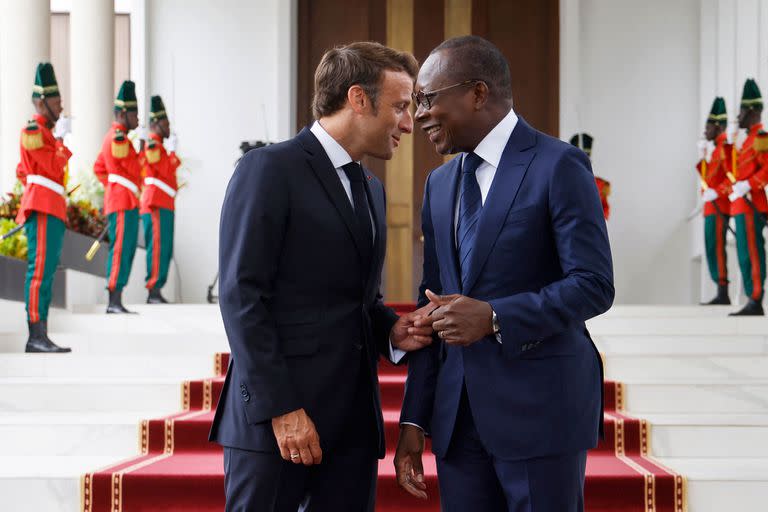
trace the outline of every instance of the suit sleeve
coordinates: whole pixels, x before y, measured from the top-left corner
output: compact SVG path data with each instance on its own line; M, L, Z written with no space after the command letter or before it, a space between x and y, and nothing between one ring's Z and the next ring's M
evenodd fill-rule
M594 179L589 162L582 152L568 148L557 161L548 186L548 197L551 228L562 271L562 278L544 287L539 292L526 292L489 301L499 319L505 355L512 357L519 355L524 344L541 341L551 336L569 329L610 309L614 296L613 275L611 253L601 205L594 183Z
M426 347L408 354L408 373L400 419L400 423L409 423L419 426L428 434L431 430L430 424L436 387L441 341L437 336L433 336L433 343ZM431 216L428 179L426 184L422 210L422 229L424 240L423 278L419 290L418 306L422 307L428 303L425 293L427 289L438 294L442 294L442 288L435 245L434 232Z
M233 363L244 380L233 385L244 386L251 391L249 400L244 400L247 417L251 423L259 423L303 407L290 377L273 318L266 306L272 295L289 214L288 184L279 166L254 150L242 159L231 180L223 204L220 225L219 263L220 271L220 307L233 358Z

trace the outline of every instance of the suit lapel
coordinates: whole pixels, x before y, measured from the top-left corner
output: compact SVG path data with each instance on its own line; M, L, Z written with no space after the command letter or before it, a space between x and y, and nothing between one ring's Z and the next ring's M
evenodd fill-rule
M383 188L374 178L368 170L363 168L365 179L364 184L368 198L375 229L373 255L370 269L367 276L367 289L375 276L374 274L381 265L384 258L386 246L386 219L385 200Z
M322 146L308 128L304 128L297 137L307 153L308 162L324 189L333 205L343 220L360 256L364 241L356 226L356 221L352 206L335 169Z
M509 211L515 200L519 187L535 154L536 135L534 130L520 117L518 122L509 139L500 161L490 189L478 221L478 229L474 247L469 262L470 267L467 278L462 287L462 293L469 294L477 279L499 234Z
M434 183L435 187L431 192L433 219L433 226L435 234L436 253L441 256L447 256L447 262L453 282L455 292L460 291L461 274L455 246L455 227L454 222L456 201L459 181L461 158L457 157L446 164L446 172L440 177L441 181ZM444 289L442 293L453 293Z

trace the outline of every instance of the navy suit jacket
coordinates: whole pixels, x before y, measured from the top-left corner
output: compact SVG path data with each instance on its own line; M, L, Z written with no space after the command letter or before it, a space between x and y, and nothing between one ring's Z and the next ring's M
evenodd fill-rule
M602 369L600 357L585 327L585 321L608 310L614 297L611 254L601 206L589 160L582 151L535 130L520 118L505 148L479 220L467 284L463 290L454 237L454 216L462 158L456 158L436 169L428 176L423 203L424 265L419 304L426 304L425 289L444 294L460 293L490 303L497 314L501 329L502 343L489 336L465 348L436 343L409 356L406 392L400 420L421 425L433 438L431 447L437 456L445 456L451 438L464 382L479 437L492 455L509 461L586 450L596 445L602 422Z
M315 424L324 450L332 449L350 415L363 357L367 363L373 392L369 406L376 411L379 439L379 457L384 455L384 435L376 368L379 354L389 355L389 333L398 316L382 303L379 289L386 244L385 192L379 180L365 170L365 183L376 230L371 266L363 265L359 250L364 240L355 227L356 221L352 207L336 172L317 138L306 128L291 140L248 152L239 163L229 183L221 214L219 260L220 274L219 303L232 356L209 438L229 447L259 451L278 451L270 419L303 407Z

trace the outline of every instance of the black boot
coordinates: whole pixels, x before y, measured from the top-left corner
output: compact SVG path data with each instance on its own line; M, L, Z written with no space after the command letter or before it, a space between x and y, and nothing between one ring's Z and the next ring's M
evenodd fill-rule
M71 352L71 349L67 347L59 347L48 338L47 333L47 324L41 320L35 323L29 323L29 337L26 345L25 352L30 353L66 353Z
M162 295L160 289L155 288L151 288L148 292L147 304L168 304L168 302Z
M128 310L123 306L121 296L122 298L122 291L115 291L109 290L109 303L106 310L106 314L137 314Z
M750 298L748 302L740 311L729 314L729 316L764 316L764 311L761 303Z
M718 289L717 294L711 301L705 303L701 303L701 305L730 305L731 303L728 293L728 284L724 285L718 285Z

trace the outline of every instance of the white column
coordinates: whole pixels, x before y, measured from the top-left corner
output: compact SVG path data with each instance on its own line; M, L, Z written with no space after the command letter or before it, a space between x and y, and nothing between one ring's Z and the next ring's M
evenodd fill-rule
M574 132L588 131L581 123L582 96L581 91L581 37L580 0L559 0L560 10L560 100L559 135L561 139L568 140Z
M98 153L103 137L108 129L113 118L114 84L114 5L112 1L104 0L78 0L71 3L70 20L71 103L71 114L73 118L73 132L68 142L73 153L70 163L71 174L90 171Z
M0 0L0 71L0 191L9 191L16 181L15 171L19 158L19 133L25 122L33 113L31 98L35 70L38 62L48 60L50 55L50 15L49 0Z

